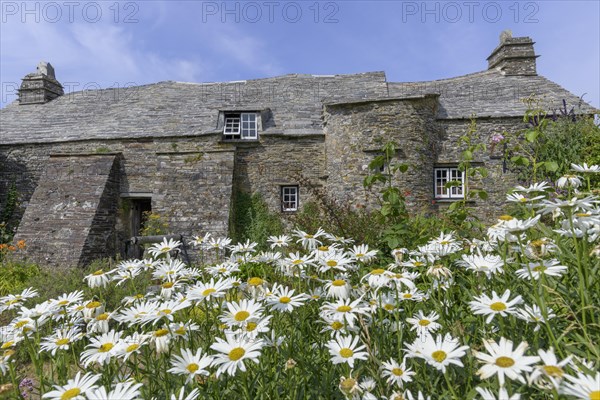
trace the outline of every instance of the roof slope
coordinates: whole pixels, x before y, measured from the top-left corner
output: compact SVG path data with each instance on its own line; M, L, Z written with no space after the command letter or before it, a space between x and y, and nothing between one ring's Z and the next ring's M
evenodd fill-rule
M0 111L0 144L59 142L71 140L92 139L131 138L198 135L215 132L220 110L262 110L270 108L273 119L269 131L291 135L317 133L322 133L321 110L323 101L334 101L338 99L359 99L387 97L387 84L384 72L373 72L361 74L328 76L292 75L246 81L208 84L179 83L170 81L122 89L109 89L77 92L64 95L45 104L21 105L16 101Z
M562 101L566 101L568 108L574 107L577 113L592 114L600 112L557 84L539 75L505 75L494 69L484 71L453 78L431 81L403 83L388 83L390 96L408 96L435 93L440 95L438 114L438 119L451 119L468 118L474 115L478 117L512 117L523 116L527 110L527 106L522 100L532 95L541 100L541 105L548 111L557 110L563 106Z
M527 108L522 99L533 94L543 100L544 107L548 110L560 109L564 98L569 108L575 106L577 112L591 114L600 112L566 90L542 76L507 76L493 69L459 77L434 81L403 83L387 82L383 72L331 76L291 75L246 81L202 84L174 82L170 81L122 89L109 89L77 92L64 95L45 104L21 105L16 101L0 111L0 144L45 143L92 139L142 138L210 134L216 132L219 111L271 110L272 119L265 132L294 135L322 133L322 104L404 97L422 96L426 94L439 94L438 119L470 118L473 114L479 117L511 117L522 116Z

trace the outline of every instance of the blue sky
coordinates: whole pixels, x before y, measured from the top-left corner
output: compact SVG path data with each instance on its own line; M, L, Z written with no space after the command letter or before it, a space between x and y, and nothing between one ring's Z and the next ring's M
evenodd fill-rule
M102 87L128 86L168 80L194 82L208 82L252 79L292 73L331 74L385 71L389 81L419 81L452 77L487 69L486 58L497 45L500 31L511 29L514 36L529 36L533 38L538 59L538 73L556 82L600 109L600 1L313 1L81 1L29 2L1 0L0 58L1 108L15 99L15 91L24 75L33 71L40 60L50 61L55 68L57 78L69 91Z

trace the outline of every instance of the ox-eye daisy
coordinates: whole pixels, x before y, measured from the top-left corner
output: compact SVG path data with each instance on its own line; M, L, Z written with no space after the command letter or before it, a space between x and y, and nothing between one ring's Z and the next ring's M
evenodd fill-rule
M459 346L458 340L453 338L449 333L444 336L440 335L436 337L432 335L426 335L418 338L411 344L407 346L409 357L414 357L423 358L426 362L444 373L448 365L452 364L463 367L463 364L460 360L465 354L469 346Z
M144 384L140 383L136 383L132 380L124 382L116 383L113 389L108 393L104 387L97 388L87 394L87 400L135 400L140 398L140 393L139 389Z
M242 371L246 371L246 367L244 363L247 359L257 363L260 356L260 351L264 345L262 340L250 339L240 336L227 335L225 340L216 337L217 342L212 344L210 348L220 353L214 356L213 364L218 366L216 373L217 377L224 373L234 376L239 368Z
M481 395L481 400L520 400L520 394L514 394L510 396L505 388L501 387L498 392L497 398L489 389L485 389L478 387L476 387L477 392Z
M535 382L539 385L543 382L544 378L550 381L551 385L558 390L565 373L564 367L571 362L571 355L559 362L552 347L547 352L539 348L538 353L543 364L536 366L533 372L528 379L529 383Z
M364 345L358 345L359 337L357 336L340 336L333 339L328 342L327 346L332 357L331 361L334 364L347 363L352 369L354 366L354 360L365 360L368 356L368 352L362 351L367 347Z
M434 322L439 319L439 315L434 311L427 315L424 314L420 309L412 318L407 318L406 320L411 326L411 330L416 330L419 335L424 334L431 333L437 331L441 327L440 323Z
M387 384L395 384L402 388L404 383L412 382L412 376L416 374L410 368L406 368L405 361L400 364L393 359L391 359L387 362L382 362L382 376L387 379Z
M252 299L248 300L244 299L239 302L228 302L226 305L228 310L220 318L222 322L228 325L243 325L249 318L261 318L263 310L262 304Z
M55 385L54 390L43 395L42 398L47 398L53 400L84 400L88 397L86 395L92 391L95 387L95 383L101 376L88 373L81 377L81 372L78 372L74 379L69 379L66 385L61 386Z
M489 354L478 352L474 352L475 357L485 363L476 373L483 379L487 379L497 374L500 386L504 386L506 377L512 380L517 380L524 384L525 380L522 375L525 372L531 372L534 368L530 365L538 362L540 358L536 356L523 356L529 345L525 342L521 342L513 351L513 342L505 338L501 337L498 344L491 340L484 341L484 345Z
M40 345L40 349L43 351L50 351L53 357L58 350L68 350L72 344L82 338L82 335L77 327L72 327L70 328L62 329L58 329L55 333L43 339L42 343Z
M512 306L522 303L522 299L520 295L509 301L510 291L508 288L502 296L498 296L496 292L492 290L492 298L484 294L481 296L477 297L469 303L474 314L478 314L487 315L486 323L490 323L496 314L503 316L516 313L517 309Z
M565 266L559 264L561 263L557 260L551 259L553 260L541 260L534 262L523 264L523 268L516 270L515 272L518 277L522 279L533 279L538 280L542 275L553 276L557 277L562 275L569 269Z
M586 375L582 373L578 373L576 377L566 375L565 377L569 382L564 383L560 392L564 394L573 396L579 399L584 399L595 400L600 399L600 372L596 372L595 377L591 375Z
M117 351L121 344L121 340L120 338L121 332L117 332L113 330L109 332L93 338L90 340L90 344L86 346L87 350L81 353L81 361L85 367L94 362L101 364L110 361L111 358L116 355Z
M210 366L213 360L211 356L205 355L202 354L202 349L197 349L196 353L194 353L189 349L183 349L180 356L175 355L171 362L172 367L167 371L174 374L187 376L186 380L186 384L193 380L198 375L203 375L208 376L209 372L205 369Z

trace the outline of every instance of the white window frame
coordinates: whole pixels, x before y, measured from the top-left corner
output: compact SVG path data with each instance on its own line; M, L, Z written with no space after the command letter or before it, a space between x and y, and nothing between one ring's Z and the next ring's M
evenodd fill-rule
M465 188L464 184L465 180L464 171L460 171L457 167L434 167L434 197L437 199L465 199ZM444 186L451 181L459 181L463 184L459 186L454 186L447 188Z
M226 113L224 121L223 135L227 137L233 137L233 139L252 140L258 139L258 117L257 113Z
M288 185L286 186L281 186L281 207L282 211L287 212L291 212L298 211L299 203L299 186Z

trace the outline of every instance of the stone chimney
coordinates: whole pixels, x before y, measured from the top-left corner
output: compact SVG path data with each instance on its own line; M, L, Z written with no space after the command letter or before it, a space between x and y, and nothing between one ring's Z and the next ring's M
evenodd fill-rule
M64 94L63 87L56 79L54 69L49 63L43 61L38 64L36 72L28 74L23 78L21 86L19 90L19 101L21 105L30 104L43 104L51 100Z
M501 33L500 38L500 44L494 50L491 55L487 58L488 64L488 69L498 69L505 75L537 75L536 66L536 58L540 56L535 55L532 38L526 37L513 37L511 32L508 30Z

